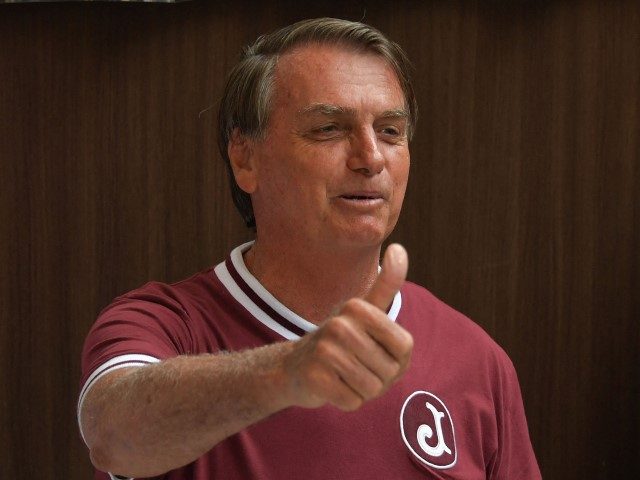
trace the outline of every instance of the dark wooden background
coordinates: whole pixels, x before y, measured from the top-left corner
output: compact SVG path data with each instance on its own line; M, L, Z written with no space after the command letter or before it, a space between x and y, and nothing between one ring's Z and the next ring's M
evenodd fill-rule
M394 1L313 2L232 0L165 5L81 4L0 5L0 479L90 479L90 466L74 422L81 344L98 311L118 294L151 279L176 280L217 262L234 246L249 237L233 209L215 143L215 109L224 78L241 47L261 33L301 18L324 15L366 20L404 45L413 61L422 117L412 147L412 176L404 213L393 239L406 244L411 256L411 277L477 321L508 351L519 372L533 443L546 479L637 479L640 471L640 1Z

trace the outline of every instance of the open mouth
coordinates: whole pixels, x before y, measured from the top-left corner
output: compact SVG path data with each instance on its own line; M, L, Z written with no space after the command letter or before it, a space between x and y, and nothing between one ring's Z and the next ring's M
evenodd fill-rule
M344 198L350 200L373 200L381 198L382 197L376 196L356 195L341 195L341 198Z

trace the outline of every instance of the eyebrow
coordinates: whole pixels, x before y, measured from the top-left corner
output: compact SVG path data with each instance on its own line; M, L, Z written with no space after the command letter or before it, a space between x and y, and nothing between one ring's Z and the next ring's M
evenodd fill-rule
M302 108L298 112L299 115L304 115L318 113L323 115L332 116L343 115L347 114L354 115L356 111L352 108L330 104L320 103L315 103ZM398 118L405 119L409 117L408 111L404 108L385 110L380 116L380 118Z
M405 119L409 118L409 112L404 108L398 108L400 109L396 109L388 110L382 113L381 118L396 118Z
M319 103L315 103L304 107L298 111L298 115L304 115L318 113L325 115L329 115L333 116L335 115L354 114L355 110L351 108L344 107L331 104Z

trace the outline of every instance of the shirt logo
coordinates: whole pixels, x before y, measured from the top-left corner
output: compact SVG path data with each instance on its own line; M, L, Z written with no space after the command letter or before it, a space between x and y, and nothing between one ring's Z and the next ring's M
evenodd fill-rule
M405 444L410 451L420 462L437 469L445 469L453 467L457 460L457 454L453 421L447 408L439 398L427 391L416 391L406 399L400 414L400 426L403 439Z

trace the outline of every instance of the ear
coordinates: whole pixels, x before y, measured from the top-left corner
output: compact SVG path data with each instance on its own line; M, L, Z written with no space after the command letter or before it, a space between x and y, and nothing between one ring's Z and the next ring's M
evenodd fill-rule
M237 184L246 193L251 194L256 190L257 184L257 172L252 140L248 138L240 132L238 128L235 128L232 133L227 148L231 167Z

